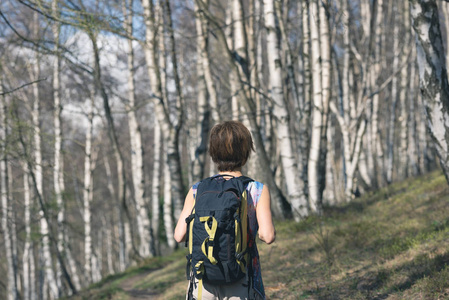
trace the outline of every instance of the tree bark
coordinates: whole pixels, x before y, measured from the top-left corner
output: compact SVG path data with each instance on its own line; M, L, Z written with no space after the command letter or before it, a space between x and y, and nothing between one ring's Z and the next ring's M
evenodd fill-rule
M386 179L388 184L392 183L393 178L394 160L395 129L396 127L396 109L398 97L398 77L395 75L392 81L391 96L391 105L389 109L388 133L387 144L388 153L387 160ZM399 47L399 26L397 18L394 18L393 41L393 51L394 55L393 62L393 73L397 73L399 62L399 56L397 55ZM396 14L398 13L397 3L393 3L393 13Z
M435 149L439 158L441 167L445 175L446 179L449 184L449 87L443 47L441 33L439 25L438 10L436 1L432 0L410 0L412 21L413 27L416 33L416 38L417 56L419 69L420 85L426 110L427 122L428 129L433 141Z
M127 250L126 239L126 233L125 228L127 224L125 216L119 197L116 192L112 180L112 174L110 166L109 160L106 154L103 154L103 157L106 174L107 180L107 185L110 196L115 200L114 207L114 215L117 220L118 234L118 254L119 258L118 263L118 268L120 272L123 272L126 268L128 264L128 260L129 254Z
M170 170L172 186L172 195L175 205L177 214L183 202L185 189L183 182L179 150L179 134L182 123L182 119L181 121L183 106L178 94L178 106L176 108L176 123L170 122L170 113L168 107L168 99L163 98L161 79L161 74L157 57L157 24L155 24L155 16L153 2L149 0L142 0L142 4L144 9L144 16L146 28L146 46L144 50L152 91L152 97L154 101L155 110L155 114L160 124L162 132L165 132L164 140L167 144L167 152Z
M164 195L163 214L163 218L167 242L170 249L174 249L177 245L173 237L174 227L173 217L172 213L172 209L173 203L172 204L171 183L171 179L168 159L165 154L164 165ZM164 143L164 153L167 153L167 147Z
M192 161L192 182L197 182L204 178L206 161L208 158L207 152L210 123L210 112L207 99L207 93L208 93L203 62L203 57L207 56L207 39L207 30L203 30L203 22L199 19L204 17L195 4L195 14L196 16L195 21L197 36L196 52L198 61L196 65L197 87L197 106L196 125L195 123L196 130L194 136L190 137L195 140L196 149L194 151L194 155Z
M34 100L32 113L32 117L34 132L34 158L35 162L34 171L37 191L42 198L43 196L43 173L42 164L41 141L40 116L40 92L37 82L33 86L33 92ZM50 298L54 299L58 298L59 293L53 269L52 257L50 249L49 230L49 226L48 221L44 214L42 207L39 212L40 218L40 233L42 237L41 245L42 247L42 254L44 259L44 263L46 284L48 284L50 291ZM40 76L40 70L38 54L36 54L36 62L33 67L32 75L35 82ZM37 38L39 28L38 13L34 13L35 30L34 34Z
M29 183L29 178L26 166L27 165L23 164L23 171L24 193L24 209L25 235L26 233L24 246L22 264L23 268L23 299L28 300L32 299L34 294L35 294L35 290L31 288L32 286L31 282L32 278L31 274L34 274L34 270L31 269L31 264L30 260L34 259L33 252L31 236L31 228L30 224L31 218L30 208L31 204L31 197Z
M270 189L272 200L272 208L274 216L281 218L288 217L292 209L274 181L274 176L270 167L270 161L264 146L263 140L256 117L256 106L252 98L248 98L248 93L241 93L241 97L240 100L243 105L250 124L250 128L255 146L259 165L261 171L257 179L267 184ZM244 62L240 61L238 63L238 59L231 50L227 42L226 36L217 20L209 11L202 0L196 0L197 4L204 12L210 23L214 25L214 30L221 46L224 48L225 55L230 65L232 75L236 77L239 84L243 89L245 83L244 78L246 78L244 64Z
M296 221L299 221L308 215L307 200L304 194L304 184L300 179L301 177L293 150L291 131L289 125L289 115L283 91L282 77L282 68L279 44L280 44L277 34L275 7L273 0L264 0L264 10L265 26L267 33L267 47L270 88L270 94L273 101L273 115L275 119L278 145L280 153L280 158L287 188L287 195L292 207L293 215Z
M408 83L410 79L410 71L407 65L401 69L401 78L399 99L400 103L400 115L399 119L400 125L400 146L398 158L399 158L398 175L399 179L403 180L409 176L409 171L410 163L412 158L409 157L407 149L409 144L408 142L409 132L409 115L408 108L412 105L407 103L408 98L410 103L415 100L410 95L408 88L409 84ZM409 6L406 0L403 4L403 21L405 30L403 42L405 46L410 44L410 24ZM405 47L401 54L401 65L406 65L408 58L408 54Z
M324 126L325 119L323 117L324 105L322 96L323 90L323 84L321 76L322 68L320 58L320 53L321 49L320 44L320 22L324 22L326 20L320 20L318 0L312 0L309 4L310 9L309 16L309 20L311 43L311 47L312 85L312 94L313 100L311 137L310 144L310 150L308 159L308 191L309 203L311 211L316 212L320 212L320 204L322 199L322 195L320 192L320 178L323 174L320 174L320 157L321 149L322 129Z
M135 101L135 81L133 41L128 38L127 66L128 65L128 102L126 106L128 118L131 149L131 172L134 190L134 196L137 214L136 219L138 233L140 241L139 253L142 257L153 256L155 251L153 243L153 239L150 224L149 213L147 207L148 200L145 193L144 159L141 130L137 120L137 107ZM126 17L123 23L126 31L129 36L133 36L133 0L129 0L128 7L125 0L123 0L123 10Z
M92 262L92 250L93 252L91 229L91 200L93 191L92 180L92 174L93 170L92 165L92 146L93 126L94 94L92 92L88 115L88 125L86 130L85 147L84 170L84 178L83 201L84 238L84 273L86 282L89 284L93 282L92 271L93 273Z
M1 201L1 228L3 233L4 247L7 265L7 300L14 300L19 299L19 295L17 285L17 270L14 263L13 252L12 230L11 225L12 220L10 219L12 210L11 204L9 200L9 193L7 184L8 180L8 162L6 152L6 144L2 143L0 147L0 152L2 155L0 162ZM7 112L5 95L0 98L0 141L6 141L7 135ZM0 92L3 93L3 75L0 75ZM0 70L2 69L0 64Z

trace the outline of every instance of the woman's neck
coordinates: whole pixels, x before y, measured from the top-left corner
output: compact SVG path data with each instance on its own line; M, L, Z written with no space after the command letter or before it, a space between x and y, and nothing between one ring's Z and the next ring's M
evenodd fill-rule
M239 177L243 175L242 174L241 170L235 170L233 171L223 171L219 172L219 174L224 175L231 175L235 177Z

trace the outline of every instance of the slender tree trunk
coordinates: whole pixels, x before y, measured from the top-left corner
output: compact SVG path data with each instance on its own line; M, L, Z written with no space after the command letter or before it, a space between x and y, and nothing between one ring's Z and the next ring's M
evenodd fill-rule
M105 153L103 156L107 180L107 184L110 195L112 197L115 199L114 208L114 214L117 220L118 234L119 243L118 244L118 253L119 255L118 268L120 272L124 271L128 264L128 255L126 244L126 234L125 230L126 222L125 214L124 214L122 206L120 205L120 201L119 197L116 192L114 186L112 182L112 174L108 158Z
M24 204L25 212L24 210L25 233L25 242L24 246L22 263L23 267L23 299L27 300L31 299L31 295L35 293L35 290L31 291L31 281L30 283L31 275L30 260L33 256L33 251L31 245L31 228L30 224L31 216L30 212L31 198L29 183L29 177L27 171L26 165L24 163L23 167L24 195Z
M419 139L417 127L417 123L419 110L417 107L416 101L417 99L415 91L416 65L416 59L412 59L412 62L410 66L410 76L408 84L409 96L410 101L409 105L408 124L408 152L408 156L410 160L410 171L412 176L416 176L422 172L419 165ZM416 55L415 51L412 52L412 58Z
M391 183L393 179L394 159L395 127L396 129L396 109L398 97L398 93L397 89L398 85L398 78L399 77L395 76L392 81L391 98L391 103L388 130L387 148L388 150L386 177L387 183ZM399 47L399 25L397 19L398 18L394 18L393 40L393 51L394 55L393 62L393 73L397 73L399 62L399 56L397 55ZM393 11L396 15L398 12L397 3L393 3Z
M309 11L309 1L303 0L300 6L302 22L302 31L303 39L302 37L303 46L302 48L303 54L301 58L303 62L303 95L304 93L303 101L298 104L302 113L297 117L300 121L299 136L299 145L298 149L299 153L298 157L301 157L300 165L301 167L301 177L304 182L304 191L307 196L308 194L308 164L309 150L310 134L309 130L310 126L311 108L311 95L312 91L311 88L310 49L311 45L310 40Z
M159 197L160 193L161 169L161 157L162 137L160 128L159 123L155 117L154 122L154 145L153 147L154 151L153 158L152 193L152 228L154 236L157 237L159 236L159 212L160 204ZM156 238L156 249L159 249L159 245L158 238Z
M207 56L207 46L208 42L207 34L207 30L203 30L203 23L200 18L204 18L200 10L198 10L197 5L195 5L196 15L195 21L197 34L197 55L198 59L196 67L197 75L197 104L196 129L196 134L192 138L196 141L195 146L197 144L192 162L192 181L197 182L204 178L206 161L208 158L207 152L210 123L210 112L207 99L207 86L205 78L205 72L203 62L205 56Z
M12 240L11 221L9 218L11 214L12 210L11 204L9 202L9 198L7 186L8 176L7 172L8 164L6 152L6 146L3 142L0 147L0 153L2 153L0 164L1 197L1 228L3 233L4 243L4 248L7 264L7 299L12 300L19 299L16 277L17 269L16 271L13 259L13 249ZM0 133L0 141L6 141L7 133L6 100L3 95L0 100L0 124L1 128ZM2 78L0 78L0 92L3 92L3 85Z
M59 253L64 253L64 223L65 215L63 199L63 193L65 188L64 183L63 161L62 152L62 123L61 121L62 105L60 94L60 61L59 46L60 26L56 21L52 25L52 29L55 42L55 51L56 53L53 68L53 81L54 119L55 141L54 166L53 171L53 180L57 207L58 209L57 216L58 232L57 245ZM62 274L61 267L58 262L56 265L56 278L59 292L61 293L62 289ZM52 12L54 17L58 19L58 0L52 0Z
M370 120L371 124L370 132L371 136L371 146L370 146L374 153L374 159L372 176L373 182L373 187L377 187L382 181L382 173L384 172L383 157L383 148L379 146L379 94L375 94L372 99L372 111ZM381 56L380 58L381 50L381 44L383 32L382 20L383 10L383 0L378 0L373 3L375 14L374 37L372 38L374 41L374 46L372 62L370 69L370 84L373 91L377 85L377 81L381 71Z
M274 4L274 0L264 0L264 7L265 27L267 31L267 37L268 61L270 84L270 94L274 103L273 112L274 118L275 116L278 145L280 152L280 157L286 183L288 198L292 206L293 214L296 221L300 221L303 218L308 215L307 200L303 192L304 188L298 167L293 150L292 137L289 126L289 115L285 101L283 90L282 77L282 69L279 45L280 44L276 33L276 17Z
M175 249L176 243L173 237L174 225L172 211L172 205L171 184L171 180L170 171L168 163L168 158L165 157L164 162L164 195L163 216L164 224L167 242L170 249ZM164 143L164 153L166 153L167 146Z
M313 104L312 115L312 123L310 147L308 166L308 190L309 204L312 211L318 212L320 208L319 206L321 201L320 188L320 170L319 163L321 147L321 131L324 124L322 110L323 106L322 97L322 81L321 74L320 51L320 45L319 30L320 26L318 0L312 0L309 4L310 9L309 16L309 22L311 38L311 47L312 83Z
M449 184L449 119L449 88L447 71L445 63L444 52L439 24L438 11L436 1L432 0L410 0L412 21L413 27L416 33L417 56L418 60L420 79L420 85L426 110L427 122L428 129L433 141L435 149L440 160L440 164Z
M127 107L129 128L131 151L131 164L135 203L137 213L136 217L137 225L137 230L140 241L139 254L144 257L154 255L154 248L147 205L148 201L145 192L145 178L142 139L140 126L137 120L137 107L135 101L135 81L133 41L128 38L128 50L127 55L128 73L128 102ZM133 0L129 0L128 9L126 6L126 0L124 0L123 4L124 15L127 16L124 22L125 29L131 37L133 33L133 29L132 25L133 21Z
M401 79L399 100L400 102L400 115L399 119L400 123L400 147L398 156L399 160L398 175L401 180L405 179L409 174L410 158L407 154L409 130L409 121L408 111L409 103L413 102L413 98L410 97L408 89L409 74L409 68L406 66L401 68ZM409 6L407 1L404 1L403 14L404 25L405 29L404 36L404 45L410 44L410 38L409 31L410 25ZM406 64L408 57L408 53L404 47L401 57L401 64Z
M280 191L274 180L273 174L271 171L269 158L265 149L259 125L258 125L255 112L256 106L252 98L249 98L247 93L241 93L241 103L243 105L250 124L250 128L257 153L257 158L262 171L257 179L267 184L270 189L272 200L272 207L273 213L276 217L281 218L288 216L291 210L290 206ZM225 56L230 64L231 68L231 73L237 78L239 83L243 82L243 78L247 78L245 73L244 62L240 62L237 66L236 58L233 54L227 42L226 36L221 27L217 22L216 19L209 11L202 0L196 0L196 2L204 12L209 22L214 25L214 30L221 46L224 48Z
M84 170L84 178L83 201L84 236L84 271L85 279L88 284L92 283L92 250L91 219L91 212L90 201L93 190L92 183L92 146L93 124L94 96L93 92L90 101L90 106L88 116L88 125L86 131L85 147Z
M144 50L146 59L149 76L152 89L152 96L154 100L155 110L155 114L160 124L162 132L166 133L164 141L167 143L167 153L169 162L172 186L172 195L176 210L175 213L179 213L178 211L182 204L184 197L184 188L179 150L179 132L182 125L182 99L179 99L178 93L178 105L176 109L177 124L170 123L170 114L168 108L168 99L164 99L162 91L161 78L161 74L157 57L157 24L155 24L155 16L153 2L149 0L142 0L146 29L146 46ZM178 92L181 93L180 86L177 86Z
M106 234L106 246L108 273L110 275L114 274L115 273L114 269L113 258L113 249L112 236L111 229L105 221L104 224L105 222L106 230L105 228Z
M32 117L34 130L34 158L35 162L34 171L37 191L43 198L43 175L42 164L41 141L40 118L40 92L37 82L33 86L34 105L33 103ZM59 293L54 274L53 269L52 256L50 250L49 229L48 221L45 217L42 208L39 213L40 217L40 233L42 237L42 253L44 261L45 276L46 282L49 286L51 300L58 298ZM40 76L40 69L38 61L34 66L33 72L34 80L37 80ZM36 30L39 28L38 19L38 15L36 12L35 16ZM37 32L34 33L37 37Z
M220 112L218 104L218 99L217 90L214 79L212 75L211 64L211 60L209 48L209 23L205 17L203 12L197 8L197 22L200 22L196 24L198 32L202 37L199 41L201 48L201 53L200 58L203 69L204 75L204 79L207 87L207 91L209 99L210 120L212 124L218 123L221 119ZM209 6L209 0L206 0L206 6ZM196 2L195 5L197 7Z
M335 171L334 173L335 165L335 149L334 140L335 130L335 126L327 126L327 150L328 154L326 168L326 187L324 191L324 199L327 205L334 206L337 202L336 186L337 186L336 178L334 177Z
M175 114L176 118L173 124L174 131L173 138L173 144L169 148L175 147L176 148L169 153L173 153L174 157L170 159L170 172L179 172L176 174L171 174L172 180L173 199L174 211L174 217L177 219L182 210L184 201L184 187L182 175L182 169L179 151L179 136L181 128L183 124L184 114L184 100L182 84L179 73L178 62L174 32L175 31L172 22L172 15L171 11L170 0L165 0L164 4L164 9L166 13L167 19L169 43L170 47L169 48L172 66L173 66L173 74L176 90L176 110Z
M321 133L320 152L320 157L318 166L319 176L318 180L319 188L318 202L322 207L322 199L325 186L326 163L327 151L327 132L329 109L329 104L331 97L331 79L332 75L331 52L331 39L329 26L329 17L327 12L330 8L329 1L319 1L320 25L320 39L321 69L322 91L321 95L322 99L322 105L321 109L322 119ZM320 211L321 207L317 210Z

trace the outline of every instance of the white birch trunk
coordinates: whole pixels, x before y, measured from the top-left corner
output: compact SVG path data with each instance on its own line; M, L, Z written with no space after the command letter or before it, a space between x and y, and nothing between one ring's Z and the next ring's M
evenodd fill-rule
M192 182L197 182L204 178L206 163L209 158L207 154L210 124L212 119L207 99L208 93L208 84L211 90L209 94L210 102L215 102L212 109L216 111L211 114L217 114L216 97L216 92L213 84L211 78L206 79L206 77L211 76L208 58L208 39L207 22L204 18L203 14L195 4L196 16L195 23L198 37L197 46L197 78L198 84L196 126L195 142L196 148L194 151L192 166ZM207 71L210 74L206 75Z
M136 216L137 226L137 230L140 241L139 254L143 257L154 255L154 251L151 232L149 216L147 209L147 205L148 201L145 195L145 179L144 174L143 151L141 130L137 120L137 109L135 101L135 81L133 40L128 39L127 66L128 64L128 102L127 109L131 149L131 172L134 190L134 195L137 214ZM126 1L124 0L124 13L127 17L124 21L124 28L131 37L133 33L132 25L133 19L132 7L133 1L129 0L129 9L126 8Z
M110 165L109 160L106 154L104 154L103 157L106 174L107 180L108 191L109 191L111 197L115 199L114 208L114 214L117 220L118 236L118 254L119 258L118 263L118 268L121 273L126 269L127 263L128 254L126 246L125 235L125 223L123 215L123 210L120 204L120 201L117 196L114 186L112 182L112 174Z
M419 137L417 127L417 123L419 110L416 105L417 99L415 91L416 65L416 59L412 59L412 62L410 66L410 74L409 87L408 85L410 103L409 106L409 111L408 128L409 126L408 134L409 132L408 141L408 156L410 160L410 170L412 176L416 176L421 173L419 162ZM417 54L414 50L412 53L413 57Z
M31 228L30 224L31 216L30 212L31 198L29 183L29 179L28 172L26 164L23 164L23 168L24 176L23 174L24 188L24 210L25 234L25 242L24 246L22 264L23 268L23 299L27 300L31 299L31 295L36 291L31 291L30 278L30 259L33 255L31 245Z
M160 128L159 123L155 117L154 119L154 130L153 163L152 186L152 229L156 242L156 249L159 249L159 242L157 237L159 236L159 214L160 202L159 202L161 175L161 157L162 137Z
M165 0L164 8L167 18L169 45L170 45L169 50L173 71L172 70L176 91L175 119L172 124L173 128L172 143L169 143L169 149L172 148L170 158L170 169L172 180L172 189L174 212L174 217L177 219L181 213L184 201L184 186L182 176L182 172L179 149L179 134L183 124L184 114L184 99L182 83L180 76L180 71L178 67L178 57L176 49L176 42L174 33L175 29L173 25L170 0ZM176 175L172 173L176 171Z
M163 97L160 72L157 56L157 35L153 2L149 0L142 0L146 29L146 46L144 49L148 72L152 89L152 96L154 100L155 114L160 124L162 132L165 132L164 140L167 144L167 149L172 185L172 195L175 206L175 212L177 215L182 207L182 202L184 198L184 188L182 176L181 165L178 145L179 141L179 131L182 124L180 117L182 117L182 102L178 98L179 103L176 110L176 114L177 123L173 124L170 120L170 113L168 109L168 100Z
M101 277L102 267L102 255L103 235L103 230L99 230L98 232L98 236L96 237L97 243L96 250L93 246L92 264L93 270L92 269L92 274L93 282L95 283L100 281L102 276Z
M16 281L16 271L13 260L12 232L9 218L13 207L10 207L9 198L7 187L8 176L7 163L8 165L4 142L0 147L0 152L2 155L0 162L1 199L1 228L3 233L4 247L7 265L7 300L13 300L18 299L18 293ZM5 141L7 133L6 108L6 101L4 95L0 100L0 140ZM2 87L2 78L0 78L0 92L3 92Z
M164 162L164 195L163 214L163 218L167 242L170 249L175 249L176 243L173 237L174 225L172 211L172 207L171 182L170 171L167 160L165 157ZM165 143L164 145L164 153L167 153Z
M53 174L53 179L57 208L57 225L58 234L57 241L57 247L60 254L64 253L64 220L65 216L63 199L62 196L64 189L64 175L63 168L62 145L62 131L61 118L62 106L60 94L60 61L59 46L60 26L56 21L52 25L52 29L55 42L55 51L56 53L53 68L53 81L54 119L55 141L54 163ZM62 288L62 269L58 261L56 264L56 279L59 292ZM56 19L58 16L58 0L52 0L52 9L53 15Z
M232 51L235 51L235 41L234 37L235 33L234 24L234 15L233 10L237 0L232 0L227 2L226 15L225 24L226 22L226 31L227 43ZM237 94L238 86L237 80L235 74L231 73L229 75L230 89L231 111L231 120L239 120L239 110Z
M241 103L244 108L250 124L250 128L257 153L257 158L261 169L266 170L270 170L270 160L264 145L263 138L257 120L255 113L256 111L256 104L250 96L250 92L241 92L240 97ZM210 23L213 24L213 29L219 41L225 52L225 57L231 65L231 72L238 80L241 89L243 90L247 89L242 82L247 78L247 69L245 64L236 57L229 47L226 36L220 24L216 22L216 19L205 6L203 0L196 0L195 2L201 7ZM274 180L273 172L264 172L259 175L259 180L263 181L269 186L272 198L272 205L273 215L279 218L283 218L292 211L290 206L280 191Z
M264 0L264 7L265 27L267 31L267 47L270 87L270 94L274 103L273 114L276 119L276 130L281 162L284 173L285 182L287 187L287 193L288 199L292 206L293 214L296 221L299 221L308 214L307 205L307 200L303 191L304 188L303 184L293 150L292 137L289 126L289 116L284 97L282 79L282 69L279 45L279 41L277 37L276 28L276 20L275 9L273 0Z
M13 189L12 167L10 163L7 163L7 174L6 172L8 185L7 187L8 197L11 206L8 212L8 219L11 225L10 230L11 239L12 245L12 253L14 272L14 277L16 289L18 292L22 290L18 267L18 259L17 236L17 228L16 223L17 225L16 212L17 208L14 205L14 201L12 193ZM7 132L8 125L6 117L5 120L5 127ZM9 160L5 154L5 161ZM5 134L8 135L8 133Z
M310 55L311 59L312 85L312 101L313 105L312 112L312 123L310 145L310 150L308 159L308 188L309 204L312 211L318 211L318 203L320 202L319 179L319 163L321 147L321 132L323 124L323 116L321 111L323 106L322 99L322 84L321 73L319 27L319 10L317 0L312 0L309 4L310 9L309 16L309 21L311 41L311 51Z
M327 126L327 150L328 154L326 168L326 186L324 191L323 200L327 205L334 206L337 202L336 186L337 186L336 178L334 177L335 161L334 139L335 131L335 126Z
M84 168L84 178L83 201L83 210L84 232L84 271L85 279L88 284L92 282L92 246L91 223L91 209L90 205L91 195L93 191L92 186L92 146L93 124L94 96L93 92L90 99L91 103L88 114L88 125L86 131L85 149Z
M409 130L409 121L408 108L411 102L415 101L410 97L408 89L409 74L409 70L406 66L401 68L401 79L399 100L400 102L400 115L399 119L400 123L400 148L398 158L399 158L398 177L402 180L408 177L409 171L408 173L410 158L407 154ZM403 13L404 27L407 29L410 27L410 21L408 1L404 1ZM401 55L401 63L402 65L406 63L408 58L408 54L404 47L404 50ZM406 45L410 44L409 30L405 31L404 44Z
M198 21L201 23L196 25L199 30L199 25L201 25L201 35L203 36L200 42L202 42L201 61L202 67L203 65L204 79L207 87L207 91L209 99L209 105L211 121L212 124L218 123L221 119L220 112L218 104L218 100L217 89L212 74L211 65L211 61L209 49L209 23L206 19L203 13L198 12ZM205 1L207 6L209 5L209 0Z
M32 119L34 130L34 155L35 165L34 169L37 191L43 199L43 177L42 162L40 120L40 94L38 85L36 82L33 86L33 91L34 101L32 113ZM49 230L47 220L44 215L42 208L39 212L40 218L40 233L42 237L42 251L46 284L48 284L51 299L55 299L59 297L59 293L53 270L52 258L50 250ZM36 55L36 62L34 65L33 72L34 80L37 80L40 76L39 58ZM39 27L38 20L38 15L36 12L35 15L36 31Z
M373 181L373 187L377 187L382 181L382 173L384 172L383 155L383 148L379 146L379 94L375 94L372 99L371 128L370 127L371 143L371 148L374 154L373 172L370 174ZM382 11L383 4L383 0L377 0L377 11L375 23L375 28L374 32L375 36L374 55L370 69L371 88L374 89L377 85L377 80L380 75L381 59L381 44L383 32L382 18L383 10Z
M111 229L108 227L106 230L106 244L107 250L106 248L107 254L107 258L108 274L111 275L115 273L114 268L113 260L113 256L112 249L113 251L112 236Z
M319 178L318 177L319 182L318 207L317 211L321 211L322 201L322 197L325 186L326 163L327 151L327 132L329 109L329 104L331 96L331 76L332 72L331 55L331 47L330 45L331 41L329 25L329 20L326 11L328 11L330 7L323 1L319 2L320 26L320 39L321 69L322 91L321 97L322 97L321 103L322 105L321 109L322 119L321 133L320 152L320 157L318 166Z
M309 134L311 111L311 89L310 50L311 43L310 42L309 10L308 1L303 0L301 4L297 6L301 8L302 28L302 33L303 53L302 57L303 65L303 101L299 103L299 106L302 111L302 115L298 115L298 119L302 121L300 123L299 133L300 139L299 137L298 157L301 157L300 165L301 167L301 176L306 188L308 185L308 172L309 140Z
M392 81L391 96L391 105L389 113L390 113L388 123L388 132L387 145L388 153L387 162L386 177L387 183L391 183L393 179L394 159L395 127L396 129L396 109L398 97L398 79L395 75ZM394 22L393 37L393 51L394 55L393 60L392 73L394 74L397 72L399 64L399 58L397 54L399 46L399 25L396 17L393 22ZM393 13L397 14L398 9L397 7L397 3L393 3Z
M420 84L427 115L427 125L434 144L435 149L440 160L440 165L449 184L449 140L448 136L449 130L449 87L446 68L440 28L439 29L438 8L434 0L411 0L411 14L413 27L416 33L416 38L417 54L419 70Z

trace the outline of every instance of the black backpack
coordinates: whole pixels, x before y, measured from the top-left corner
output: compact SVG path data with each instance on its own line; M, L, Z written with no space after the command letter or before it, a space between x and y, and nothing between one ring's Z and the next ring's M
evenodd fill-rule
M186 219L187 225L186 247L190 250L187 256L187 278L193 283L193 276L199 280L198 299L201 299L202 280L214 284L229 284L240 280L246 276L249 251L247 247L248 236L247 196L246 187L252 179L244 176L236 177L229 175L218 175L204 179L198 186L193 209L191 215ZM227 180L222 177L233 177Z

